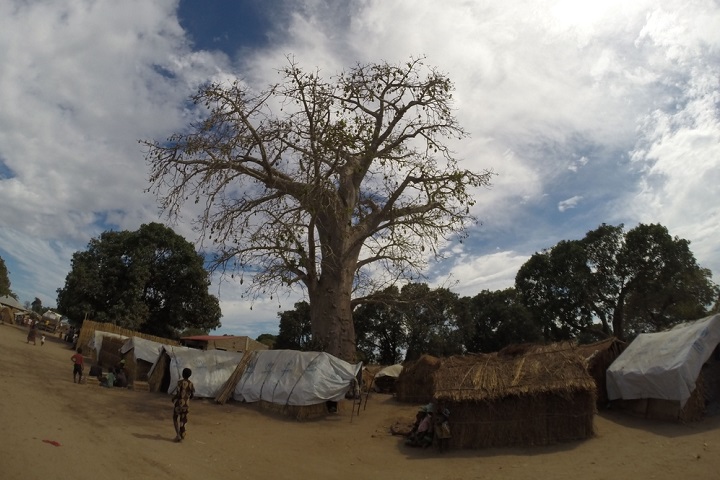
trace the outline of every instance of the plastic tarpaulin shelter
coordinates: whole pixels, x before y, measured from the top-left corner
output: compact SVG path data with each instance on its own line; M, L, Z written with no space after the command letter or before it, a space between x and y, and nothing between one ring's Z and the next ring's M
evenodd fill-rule
M656 333L639 335L611 365L606 374L608 396L610 400L622 399L626 400L654 398L679 402L682 409L694 390L703 364L709 359L720 340L720 315L714 315L696 321L681 324L667 331Z
M203 350L174 346L163 346L164 351L170 358L169 366L170 382L167 393L172 394L175 388L184 368L189 368L193 371L190 379L193 383L196 397L214 398L216 394L230 377L235 370L244 353L215 350Z
M137 337L130 337L123 345L120 349L120 353L123 355L132 350L134 351L134 356L136 360L142 360L154 364L160 354L162 349L165 345L161 343Z
M401 374L403 368L401 364L397 364L385 367L376 373L375 378L386 377L384 376L396 378Z
M268 350L266 351L255 351L233 392L233 399L239 401L254 402L262 400L276 404L296 406L308 406L330 401L338 401L342 400L360 371L363 363L351 364L324 352L303 352L291 350Z
M124 340L128 339L129 337L113 333L101 331L94 331L92 338L88 342L88 347L96 352L96 356L99 357L102 349L103 339L105 337Z

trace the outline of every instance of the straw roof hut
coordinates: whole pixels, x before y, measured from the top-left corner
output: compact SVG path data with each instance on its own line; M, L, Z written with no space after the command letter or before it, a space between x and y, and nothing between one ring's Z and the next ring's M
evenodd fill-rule
M585 359L572 344L556 344L552 345L528 347L524 354L515 356L486 354L452 357L442 360L432 375L435 401L441 409L448 408L451 413L450 421L452 432L450 446L457 448L474 448L543 445L589 438L594 434L595 395L596 387L593 379L588 373Z
M613 336L604 340L590 344L578 345L577 348L579 352L587 361L588 371L595 381L597 389L597 405L605 405L609 402L607 390L606 371L614 361L623 351L627 347L626 343Z
M427 403L432 401L434 393L433 375L440 366L441 362L439 358L429 355L423 355L417 361L406 364L395 382L396 396L399 401L415 403Z

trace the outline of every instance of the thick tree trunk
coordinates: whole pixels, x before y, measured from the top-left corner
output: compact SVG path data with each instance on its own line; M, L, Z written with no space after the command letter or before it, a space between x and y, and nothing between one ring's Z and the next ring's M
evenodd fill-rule
M355 362L355 332L352 317L351 293L352 289L352 269L342 269L338 272L325 270L315 288L309 290L313 342L325 351L341 359L351 362Z
M620 292L613 314L613 332L614 336L620 340L624 341L624 304L625 292L624 290Z

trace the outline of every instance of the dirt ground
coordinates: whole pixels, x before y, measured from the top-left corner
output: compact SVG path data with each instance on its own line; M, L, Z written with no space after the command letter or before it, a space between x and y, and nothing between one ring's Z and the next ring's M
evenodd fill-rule
M387 395L371 394L366 409L352 419L349 407L319 420L300 422L244 404L217 405L210 400L195 400L191 405L187 439L181 444L173 443L170 396L122 389L103 389L94 384L73 384L71 359L72 351L57 339L49 339L44 346L27 345L25 329L4 324L0 328L0 430L0 478L4 480L47 480L54 479L93 480L233 478L244 479L423 479L444 480L477 479L662 479L720 479L720 414L698 423L684 424L650 421L631 417L621 412L603 411L596 418L597 435L589 440L546 447L451 451L444 453L405 447L402 437L390 435L389 427L398 419L413 419L417 406L400 404Z

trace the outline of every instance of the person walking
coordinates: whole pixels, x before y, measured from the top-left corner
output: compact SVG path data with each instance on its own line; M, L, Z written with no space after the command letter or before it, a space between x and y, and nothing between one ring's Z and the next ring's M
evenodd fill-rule
M182 372L182 379L178 381L172 400L174 402L173 421L176 434L175 441L180 442L186 437L186 424L188 420L189 402L194 396L195 391L193 383L189 379L192 373L191 368L184 368Z

